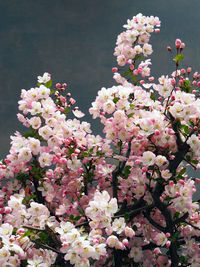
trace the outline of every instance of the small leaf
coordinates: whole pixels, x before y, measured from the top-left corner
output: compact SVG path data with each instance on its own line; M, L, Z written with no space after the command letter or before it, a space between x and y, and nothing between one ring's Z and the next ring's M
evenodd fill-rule
M32 133L27 133L29 132L23 134L25 135L22 135L26 138L30 137L34 137L34 134Z
M45 86L48 88L50 88L52 85L52 80L49 80L46 84L45 82Z
M191 162L196 165L197 163L198 165L198 160L192 160Z
M74 215L70 215L69 218L70 220L74 220Z
M43 232L42 232L38 234L40 235L38 236L42 239L40 240L44 240L44 241L48 239L49 236L47 236L49 235Z
M137 107L133 104L130 104L131 109L132 108L133 108Z
M186 168L184 168L177 174L180 176L181 176L186 172Z
M134 114L135 113L131 113L127 115L128 118L132 117Z
M136 225L133 225L132 229L135 231L137 231L137 229L138 229Z
M153 93L151 93L150 97L154 102L156 99L155 94Z
M129 71L125 71L124 74L124 76L129 76L130 74L130 72Z
M31 236L32 232L33 231L28 230L24 233L23 237L27 236Z
M181 127L184 131L186 134L190 134L191 131L190 131L188 126L186 125L181 125Z
M134 59L134 61L142 59L142 56L138 54L137 54Z
M184 55L178 54L180 55L176 55L173 60L177 63L178 62L184 58Z
M124 218L126 219L124 220L129 220L130 218L130 214L129 213L125 213Z
M78 221L81 217L82 216L77 216L73 219L76 221Z
M119 98L118 97L114 97L113 102L116 104L119 100Z
M118 147L121 147L122 145L122 141L120 140L117 144Z
M174 217L173 215L174 219L180 218L179 217L180 213L179 212L175 212Z

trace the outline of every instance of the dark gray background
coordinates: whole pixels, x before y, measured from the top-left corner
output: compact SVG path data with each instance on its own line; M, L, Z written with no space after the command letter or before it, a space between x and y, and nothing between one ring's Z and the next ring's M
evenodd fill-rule
M173 67L165 48L168 44L172 45L177 37L181 38L186 44L184 64L191 64L194 70L200 70L200 0L194 0L102 0L5 0L0 0L0 122L0 134L1 158L3 158L9 150L10 135L23 128L16 118L17 108L17 103L22 88L28 89L36 85L36 77L46 72L52 73L53 82L67 82L73 97L77 99L78 107L88 115L84 118L91 122L96 133L100 132L99 121L93 121L87 111L101 86L110 87L113 83L111 68L116 65L113 53L117 36L122 30L122 25L126 23L127 19L140 12L146 15L158 16L162 22L161 33L151 39L154 51L152 73L157 77L162 74L172 73Z

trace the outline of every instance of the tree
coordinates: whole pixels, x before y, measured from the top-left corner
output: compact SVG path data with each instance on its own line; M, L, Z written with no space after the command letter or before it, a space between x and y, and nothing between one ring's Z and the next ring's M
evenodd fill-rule
M160 20L156 17L137 14L123 26L127 29L118 36L114 54L117 58L119 68L113 68L115 82L119 84L109 88L102 88L89 110L95 120L98 116L104 126L103 132L105 137L92 135L89 123L79 120L85 115L75 106L75 102L70 93L65 93L67 85L57 83L54 87L49 73L38 77L37 87L27 90L22 90L18 118L30 131L22 135L18 131L11 138L11 146L8 156L0 163L0 176L2 181L0 207L1 219L0 234L1 238L0 251L0 266L85 266L174 266L200 266L200 224L199 201L194 201L192 197L199 179L190 177L186 174L188 164L195 170L199 169L200 141L200 103L199 99L200 75L196 72L191 76L191 67L186 70L178 68L183 57L182 52L185 46L178 38L175 43L175 70L171 76L161 76L156 84L150 74L151 60L144 58L152 54L152 47L149 43L151 33L159 32ZM168 51L173 55L171 47L167 47Z

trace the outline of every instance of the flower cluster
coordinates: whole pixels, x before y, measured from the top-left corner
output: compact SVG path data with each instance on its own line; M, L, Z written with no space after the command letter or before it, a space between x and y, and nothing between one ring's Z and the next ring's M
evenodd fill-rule
M0 266L45 267L71 265L77 267L96 266L139 266L143 267L156 266L200 266L200 221L199 200L194 201L193 195L197 190L196 186L200 179L187 176L188 165L196 171L200 165L200 104L199 100L200 74L195 71L191 78L191 68L179 69L180 62L183 58L182 52L186 45L179 39L176 39L174 56L175 70L171 75L162 75L156 83L150 75L151 60L145 58L153 52L150 42L150 33L159 32L160 20L156 17L137 14L123 26L127 29L118 36L114 54L119 66L112 69L117 84L109 88L103 87L99 92L89 111L93 118L100 118L105 137L93 134L89 123L82 121L83 113L73 105L77 102L71 96L66 83L53 85L50 74L46 72L38 78L37 86L21 92L18 119L29 131L23 134L17 132L11 136L11 147L8 155L0 163ZM167 50L173 55L173 49L168 45Z

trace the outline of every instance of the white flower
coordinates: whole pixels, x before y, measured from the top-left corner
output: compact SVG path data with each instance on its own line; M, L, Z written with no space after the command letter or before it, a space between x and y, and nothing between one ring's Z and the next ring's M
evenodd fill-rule
M158 246L164 246L168 240L165 234L163 233L158 233L155 238L155 241Z
M125 219L121 217L122 218L116 219L115 219L112 225L113 231L114 231L118 234L122 233L122 230L123 232L126 226Z
M143 153L143 155L142 160L144 165L146 166L150 166L154 164L156 156L155 155L155 154L150 151L147 151Z
M132 247L130 253L129 252L129 257L134 258L135 263L136 262L139 262L142 258L143 255L142 250L141 248L137 247Z
M26 162L31 161L29 160L33 157L32 156L30 148L22 147L24 148L20 149L18 157L20 161L24 161Z
M80 118L84 117L86 115L84 113L79 110L72 110L72 114L73 113L75 117Z
M12 233L13 230L13 226L7 223L3 224L2 224L0 228L0 236L8 236L9 237Z
M44 76L40 76L36 77L38 78L38 83L44 83L44 84L48 82L50 79L51 81L51 75L48 73L46 72L42 75Z
M39 161L40 165L42 168L46 166L50 166L52 161L52 155L48 153L44 152L42 153L41 154L39 158Z
M118 242L119 241L117 237L113 235L112 235L108 237L106 242L108 246L114 248L112 247L116 247L115 246Z

